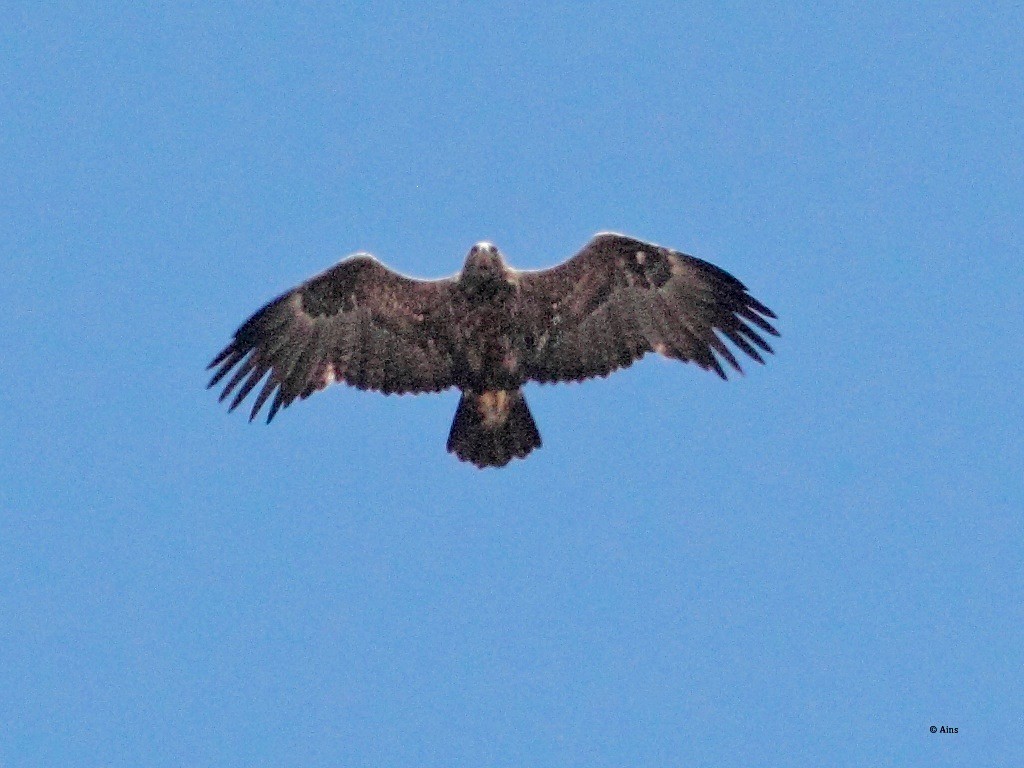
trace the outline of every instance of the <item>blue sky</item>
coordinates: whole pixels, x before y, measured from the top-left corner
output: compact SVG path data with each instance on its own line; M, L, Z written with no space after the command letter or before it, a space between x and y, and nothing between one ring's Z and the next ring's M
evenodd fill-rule
M348 5L352 4L19 3L3 13L0 118L3 350L0 365L0 765L347 766L1007 765L1024 759L1020 722L1024 673L1021 354L1024 350L1024 37L1019 3L861 3L855 8L669 3ZM694 253L731 271L780 316L776 357L727 383L695 367L651 358L604 381L526 389L545 447L503 470L479 472L443 450L458 394L392 398L335 387L286 411L268 428L218 406L203 367L239 324L266 300L355 250L369 250L400 271L429 278L454 273L473 241L494 240L515 266L537 268L563 261L597 231L613 229ZM929 734L929 725L958 727L957 735Z

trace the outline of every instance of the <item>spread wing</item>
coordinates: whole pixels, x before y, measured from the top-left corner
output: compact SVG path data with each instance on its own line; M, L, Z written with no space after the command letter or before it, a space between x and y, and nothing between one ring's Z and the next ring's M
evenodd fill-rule
M345 260L268 303L237 329L232 340L207 367L217 368L208 386L214 386L235 368L220 397L221 401L238 388L229 408L233 411L266 375L250 414L250 421L273 394L267 421L297 398L304 398L336 381L389 393L435 392L452 386L454 311L457 298L453 279L430 281L412 279L392 271L369 255L361 254Z
M727 378L720 357L739 372L741 366L723 338L760 363L765 362L758 350L773 352L761 334L779 335L767 318L776 318L773 312L751 296L741 282L723 270L697 258L621 235L605 233L596 236L577 254L559 266L547 270L519 273L520 295L519 319L524 337L523 369L527 377L541 382L572 381L606 375L619 368L628 366L648 352L656 351L668 357L692 362Z

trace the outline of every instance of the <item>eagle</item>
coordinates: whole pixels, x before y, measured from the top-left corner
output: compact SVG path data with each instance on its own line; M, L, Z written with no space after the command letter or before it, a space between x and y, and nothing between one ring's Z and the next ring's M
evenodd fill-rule
M541 438L521 389L528 380L543 383L580 381L626 368L649 352L697 365L727 379L724 363L742 374L740 362L725 340L757 362L773 350L761 334L778 336L772 311L749 294L744 284L723 269L693 256L618 233L598 233L572 258L555 267L533 271L512 269L494 244L482 241L472 246L459 273L437 280L415 279L392 270L367 253L354 254L267 303L238 328L229 344L210 362L212 388L234 370L220 394L221 402L234 393L228 410L234 410L265 377L250 411L250 422L269 400L268 424L281 409L336 382L390 394L439 392L456 386L462 393L448 437L447 451L479 467L501 467L541 446Z

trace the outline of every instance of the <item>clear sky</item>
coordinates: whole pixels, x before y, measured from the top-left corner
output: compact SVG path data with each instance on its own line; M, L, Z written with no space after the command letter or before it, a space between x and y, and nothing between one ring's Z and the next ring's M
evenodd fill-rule
M1005 766L1024 762L1024 510L1022 370L1024 347L1024 12L1018 2L806 4L570 3L11 3L3 10L0 105L2 354L0 369L0 766ZM475 240L495 241L516 267L547 267L573 254L594 232L611 229L675 247L727 268L780 316L776 356L726 383L694 366L650 358L604 381L526 389L545 446L501 471L476 471L443 450L458 394L395 398L335 387L283 412L270 427L227 412L206 387L206 363L260 304L353 251L368 250L402 272L429 278L454 273Z

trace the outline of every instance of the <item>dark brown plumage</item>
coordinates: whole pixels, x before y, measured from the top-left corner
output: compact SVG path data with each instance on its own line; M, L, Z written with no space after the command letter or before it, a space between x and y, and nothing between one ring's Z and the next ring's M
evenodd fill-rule
M526 382L578 381L626 367L650 351L696 364L726 379L725 363L741 372L739 361L721 337L761 364L761 352L773 352L761 334L779 335L768 319L776 315L747 292L744 285L722 269L692 256L618 234L601 233L565 263L542 271L519 271L509 268L495 246L481 242L471 249L461 273L441 280L418 280L398 274L365 253L350 257L268 303L238 329L233 339L211 363L213 387L235 369L220 395L222 400L234 393L229 410L234 410L265 377L250 412L250 421L269 400L268 423L280 409L337 381L390 394L436 392L455 386L463 392L448 440L448 451L480 467L502 466L541 445L541 439L519 387Z

